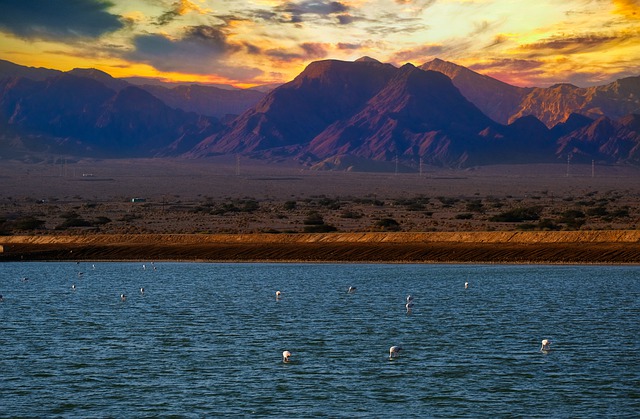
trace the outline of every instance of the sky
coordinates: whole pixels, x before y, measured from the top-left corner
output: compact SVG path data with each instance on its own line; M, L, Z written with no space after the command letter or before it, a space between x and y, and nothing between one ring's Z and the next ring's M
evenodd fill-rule
M583 87L608 83L619 78L640 75L640 0L345 0L339 1L307 0L0 0L0 58L22 65L67 71L76 68L96 68L117 77L153 77L165 80L228 84L241 87L288 82L311 62L326 59L352 60L367 56L399 66L409 62L417 66L437 58L455 63L514 85L544 87L565 81Z

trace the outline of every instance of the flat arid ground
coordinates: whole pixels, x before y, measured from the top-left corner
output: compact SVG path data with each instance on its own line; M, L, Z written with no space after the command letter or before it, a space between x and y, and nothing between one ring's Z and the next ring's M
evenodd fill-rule
M0 160L0 244L4 244L3 259L29 258L70 259L152 259L255 260L516 261L640 262L638 227L640 220L640 167L569 165L483 166L463 171L424 167L421 173L373 173L313 171L292 163L276 164L228 157L199 160L166 159L78 161L29 164ZM182 244L183 252L158 250L187 235L196 235L196 241ZM35 256L35 243L29 238L49 236L48 251ZM93 250L82 253L79 240L102 235L103 244L93 242ZM75 237L76 254L71 255L69 242L60 250L60 237ZM573 243L573 255L558 256L560 243ZM315 242L316 254L301 254L302 243ZM498 246L511 255L500 259L487 250ZM539 257L525 256L533 251L530 241L541 236L556 238L535 239ZM128 252L114 252L115 244L131 243ZM471 243L477 254L461 257ZM604 249L604 243L617 243L615 249ZM508 240L501 232L519 233ZM596 231L600 236L588 238L583 234ZM462 241L460 232L475 233ZM438 242L441 249L426 252ZM479 242L484 242L484 253L478 251ZM331 249L317 250L329 243Z

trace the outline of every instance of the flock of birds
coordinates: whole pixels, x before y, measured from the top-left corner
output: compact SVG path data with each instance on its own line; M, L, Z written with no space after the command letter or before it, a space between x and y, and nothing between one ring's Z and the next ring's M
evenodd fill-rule
M389 350L389 360L392 360L398 357L403 348L397 345L392 345ZM406 297L406 302L405 307L407 311L407 314L410 314L412 309L414 306L414 298L411 294ZM552 342L548 339L543 339L541 342L542 345L540 351L546 353L551 350L550 346ZM285 364L291 362L292 353L288 350L284 350L282 353L282 359ZM282 292L278 289L275 294L276 300L280 300L282 296ZM356 291L356 287L349 286L347 293L351 294ZM464 289L469 289L470 285L469 282L464 282Z
M403 348L397 345L392 345L389 350L389 360L392 360L398 357ZM406 302L405 307L408 315L411 313L414 306L414 298L411 294L406 297ZM546 353L551 350L551 339L543 339L541 342L540 352ZM292 353L288 350L284 350L282 353L282 359L285 364L291 362ZM357 287L350 286L346 292L350 294L355 293ZM282 296L282 292L278 290L275 292L276 300L280 300ZM119 295L122 302L126 301L127 295L123 293ZM468 289L470 286L469 282L464 282L464 288ZM144 287L140 287L140 292L143 296L145 292ZM82 277L83 272L78 272L78 278ZM0 294L0 302L4 301L3 295ZM76 285L72 283L72 289L76 291ZM28 281L28 278L24 277L22 279L23 282ZM143 264L141 269L146 270L146 265ZM94 270L96 265L91 265ZM155 265L152 270L156 270Z

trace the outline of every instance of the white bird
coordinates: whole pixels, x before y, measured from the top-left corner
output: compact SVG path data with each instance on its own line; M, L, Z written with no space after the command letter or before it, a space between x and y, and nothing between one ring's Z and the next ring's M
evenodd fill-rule
M411 312L413 307L414 307L414 304L412 303L408 303L405 306L408 314L409 313Z
M144 294L145 292L145 291L144 287L141 287L140 290L141 294Z
M414 299L415 298L411 295L408 295L406 298L407 303L411 303Z
M120 297L121 301L125 301L126 300L126 296L125 294L121 294Z
M469 283L467 282L464 283L464 288L467 289L469 288Z
M290 361L291 353L290 351L286 350L282 352L283 362L288 363Z
M348 289L348 293L352 293L356 291L356 287L350 286Z
M403 348L399 346L391 346L389 350L389 358L390 360L397 357L399 354L399 353Z
M281 295L281 291L277 290L279 291L276 291L275 296L276 294L276 299L280 299Z
M146 266L144 263L142 266L143 271L144 270L146 270Z
M75 290L76 289L76 285L74 284L72 284L72 289Z
M541 342L541 346L542 344L540 351L548 351L550 350L550 346L552 342L548 339L543 339Z

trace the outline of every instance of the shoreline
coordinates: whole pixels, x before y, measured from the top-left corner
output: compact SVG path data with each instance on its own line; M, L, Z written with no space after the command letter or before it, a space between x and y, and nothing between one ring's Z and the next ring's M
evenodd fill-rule
M365 263L502 263L525 264L640 264L640 230L595 230L591 231L526 231L406 233L371 233L261 234L142 234L0 236L0 261L151 261L246 262L320 263L325 262Z

